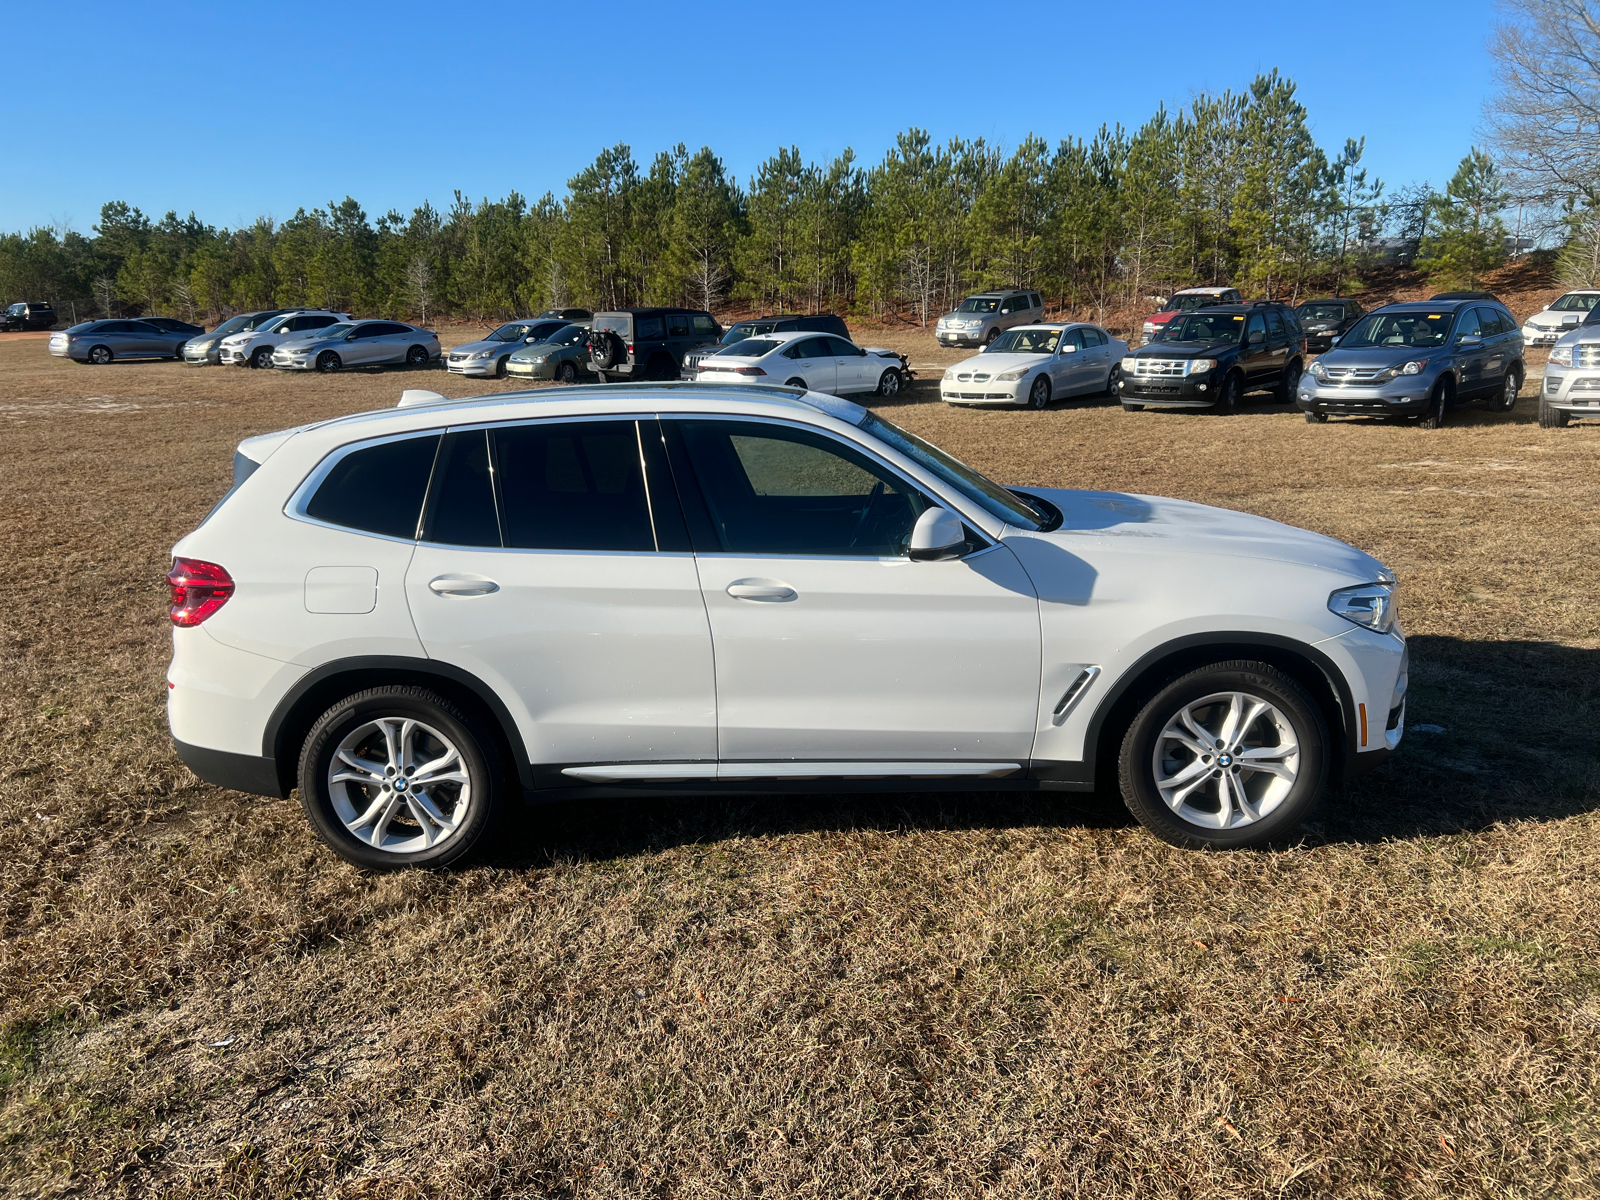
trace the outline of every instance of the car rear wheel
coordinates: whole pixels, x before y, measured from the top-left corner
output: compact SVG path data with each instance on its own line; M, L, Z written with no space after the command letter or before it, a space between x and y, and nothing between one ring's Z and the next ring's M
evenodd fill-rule
M106 365L113 361L114 356L110 348L102 345L98 345L90 348L87 355L87 360L96 365Z
M1445 424L1447 411L1453 397L1453 385L1447 376L1437 383L1430 398L1429 406L1420 422L1422 428L1432 430L1440 428Z
M577 376L577 369L574 363L569 360L561 362L556 373L557 379L564 384L571 384L576 382Z
M269 369L272 365L272 347L262 347L253 353L250 360L250 367L257 369Z
M799 388L803 390L809 390L805 381L797 377L793 377L785 382L785 386Z
M419 686L391 685L366 690L345 698L322 714L308 734L300 759L298 779L303 807L321 839L342 859L364 868L380 870L411 866L449 866L463 861L481 845L508 787L497 739L471 715L445 697Z
M413 345L408 349L405 360L408 366L414 368L425 366L431 357L426 347L419 345Z
M1521 375L1514 366L1507 370L1504 385L1500 394L1490 407L1492 412L1509 412L1513 410L1519 396L1522 382Z
M1124 736L1118 765L1122 796L1133 815L1160 839L1187 849L1232 849L1256 846L1287 834L1307 818L1321 799L1329 769L1332 744L1320 709L1297 681L1269 664L1246 660L1219 663L1197 669L1168 684L1143 706Z
M878 395L886 398L894 396L900 391L902 384L901 376L898 370L892 368L885 371L881 376L876 390Z
M1029 391L1028 403L1030 407L1036 410L1043 410L1048 406L1051 396L1049 377L1042 375L1036 378Z
M1570 413L1554 408L1546 398L1541 396L1539 408L1539 425L1544 428L1562 428L1568 426L1570 419Z
M336 352L329 350L318 355L315 366L318 371L328 373L338 371L342 366L342 361Z

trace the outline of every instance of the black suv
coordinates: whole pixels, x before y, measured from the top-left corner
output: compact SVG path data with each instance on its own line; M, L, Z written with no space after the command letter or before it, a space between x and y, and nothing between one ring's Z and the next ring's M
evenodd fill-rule
M596 314L587 340L591 364L602 383L617 379L672 380L684 378L684 359L693 351L714 346L724 330L707 311L659 307L609 311Z
M1123 359L1119 394L1124 409L1137 412L1147 407L1208 408L1220 413L1233 412L1244 394L1271 390L1282 403L1293 400L1306 357L1306 339L1293 309L1281 302L1257 301L1211 306L1176 315L1154 340Z
M782 314L738 321L729 327L720 339L720 346L730 345L752 336L781 332L820 332L834 335L849 341L852 337L843 319L833 314ZM701 359L716 349L715 346L693 352L685 358L683 366L687 377L693 377Z
M1366 313L1357 301L1347 298L1326 298L1304 302L1295 311L1306 336L1308 351L1319 352L1330 349L1334 341L1345 333Z
M40 302L19 302L10 305L0 317L0 330L9 331L39 330L52 328L58 319L51 304Z

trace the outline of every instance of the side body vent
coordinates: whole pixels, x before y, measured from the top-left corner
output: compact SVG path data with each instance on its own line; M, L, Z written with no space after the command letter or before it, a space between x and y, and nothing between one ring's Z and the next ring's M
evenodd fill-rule
M1085 694L1102 671L1098 665L1086 665L1080 669L1068 687L1055 708L1052 717L1052 725L1060 726Z

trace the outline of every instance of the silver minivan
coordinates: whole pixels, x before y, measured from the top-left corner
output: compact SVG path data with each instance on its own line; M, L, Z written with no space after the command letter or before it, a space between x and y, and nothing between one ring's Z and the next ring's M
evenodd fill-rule
M938 320L935 336L942 346L987 346L1002 332L1016 326L1037 323L1043 319L1045 306L1038 291L1017 289L975 294L966 298L955 310Z

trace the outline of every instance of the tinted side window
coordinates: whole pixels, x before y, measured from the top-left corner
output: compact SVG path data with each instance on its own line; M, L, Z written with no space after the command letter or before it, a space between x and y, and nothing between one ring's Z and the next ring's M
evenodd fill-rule
M663 323L662 318L658 317L641 317L637 319L635 337L639 341L645 341L663 338Z
M831 354L835 356L848 357L859 357L864 353L852 343L842 338L832 337L826 339Z
M1481 322L1483 327L1485 336L1494 336L1511 331L1512 326L1507 323L1504 317L1497 309L1484 308L1479 310Z
M673 337L686 337L690 335L692 326L689 314L669 314L667 318L668 336Z
M1481 336L1482 330L1478 317L1478 309L1468 309L1463 311L1458 321L1455 333L1456 337L1471 335Z
M1265 333L1265 323L1263 317L1259 312L1251 315L1248 319L1245 336L1247 340L1251 334L1258 332Z
M1038 308L1042 308L1043 304L1042 299L1038 293L1030 293L1030 298L1031 307Z
M313 330L325 328L336 323L337 319L331 316L316 316L301 319L302 323L297 327L304 330Z
M904 555L914 523L928 503L920 493L855 450L821 434L782 426L737 422L687 420L677 423L721 550L731 553L890 557Z
M489 464L487 431L475 430L447 434L435 469L424 539L436 543L465 546L500 546L502 542Z
M149 323L140 321L130 323L130 328L132 332L144 335L159 335L165 332L158 327Z
M1098 330L1085 328L1080 331L1085 347L1097 347L1107 344L1104 335Z
M515 548L620 551L654 551L656 547L645 490L638 434L631 420L515 426L494 430L496 477L500 490L505 545Z
M1068 330L1062 334L1059 345L1063 349L1068 346L1082 349L1086 342L1088 330Z
M714 336L720 331L717 323L711 316L704 314L698 314L693 317L692 323L695 335Z
M351 452L336 463L305 507L306 514L314 519L352 529L406 539L414 538L440 438L437 433L388 442Z
M1281 315L1278 310L1267 310L1266 316L1269 332L1275 339L1280 338L1286 335L1285 324Z

